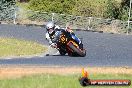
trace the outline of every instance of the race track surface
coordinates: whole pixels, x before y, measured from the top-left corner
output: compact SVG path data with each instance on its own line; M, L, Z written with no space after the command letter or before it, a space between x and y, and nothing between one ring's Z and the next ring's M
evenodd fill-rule
M48 56L38 57L38 56L30 58L24 58L6 59L0 59L0 65L34 65L53 66L128 66L132 67L132 35L121 35L117 34L99 33L95 32L79 31L75 31L75 34L83 39L84 46L87 51L87 53L86 57L78 57L60 56ZM35 27L31 27L10 25L0 25L0 37L9 37L14 38L21 39L38 42L39 43L48 45L48 43L45 39L45 34L46 30L43 28Z

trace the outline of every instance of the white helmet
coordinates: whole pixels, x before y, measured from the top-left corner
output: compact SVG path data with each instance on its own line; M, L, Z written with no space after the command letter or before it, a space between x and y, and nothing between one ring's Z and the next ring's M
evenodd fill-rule
M54 32L55 26L54 22L50 21L52 22L48 22L46 25L46 29L50 35L51 34Z

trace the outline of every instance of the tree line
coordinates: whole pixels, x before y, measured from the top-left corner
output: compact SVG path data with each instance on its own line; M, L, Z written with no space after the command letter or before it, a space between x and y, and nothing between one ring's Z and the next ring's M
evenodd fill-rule
M65 14L78 15L82 16L95 17L100 17L114 19L127 20L128 16L129 6L130 0L29 0L29 9L33 10L38 11L54 12L62 14L62 13Z
M106 18L114 19L127 20L128 16L129 6L130 0L26 0L29 5L29 7L28 7L30 10L44 12L53 12L62 14L66 14L89 17L93 17ZM1 0L4 1L8 1L6 2L13 1L17 1L15 0ZM0 8L1 10L1 6Z

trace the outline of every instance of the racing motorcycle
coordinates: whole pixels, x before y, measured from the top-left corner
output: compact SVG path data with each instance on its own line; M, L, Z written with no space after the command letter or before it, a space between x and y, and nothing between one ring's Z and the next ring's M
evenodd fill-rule
M57 48L61 55L65 55L67 52L69 56L76 56L85 57L86 55L86 51L83 47L83 46L82 42L80 45L79 42L80 41L82 41L76 37L76 35L66 31L62 29L61 31L57 31L56 33L57 39L56 37Z

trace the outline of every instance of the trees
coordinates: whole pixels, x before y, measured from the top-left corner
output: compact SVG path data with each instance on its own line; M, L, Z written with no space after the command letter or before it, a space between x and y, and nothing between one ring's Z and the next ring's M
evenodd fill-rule
M117 0L91 0L93 1L89 0L78 0L76 3L76 4L73 9L73 14L84 16L100 17L106 18L117 19L124 20L125 22L128 18L128 13L130 0L121 0L121 2L118 1L117 3Z
M91 0L93 1L89 0L78 0L76 3L76 4L73 9L73 14L85 16L100 17L104 17L104 14L106 10L105 6L106 8L106 4L107 0Z
M76 0L76 5L74 6L72 14L76 15L87 16L92 16L94 11L94 8L92 8L92 2L89 0L78 0L77 2Z
M108 18L117 19L126 20L128 16L128 14L129 4L130 0L121 0L120 2L116 0L91 0L93 1L89 0L30 0L29 3L29 9L36 11L45 12L51 12L60 13L76 15L87 16Z
M73 0L30 0L29 5L29 9L37 11L48 12L64 13L66 13L70 14L72 10L73 6L75 3L75 1Z
M14 11L15 1L13 0L1 0L0 3L0 20L13 19Z
M122 20L126 20L124 21L128 20L128 16L129 8L130 0L123 0L121 1L120 10L120 19Z
M107 9L105 17L108 18L115 19L119 19L120 10L120 6L119 3L118 3L114 0L108 0L107 3Z

